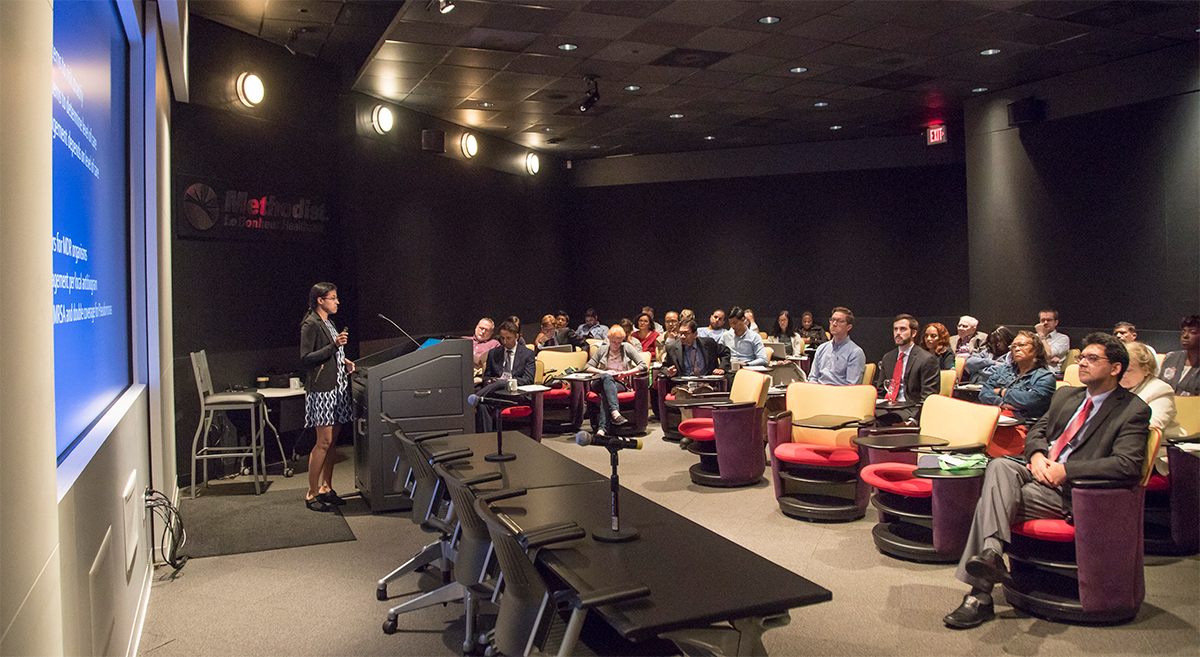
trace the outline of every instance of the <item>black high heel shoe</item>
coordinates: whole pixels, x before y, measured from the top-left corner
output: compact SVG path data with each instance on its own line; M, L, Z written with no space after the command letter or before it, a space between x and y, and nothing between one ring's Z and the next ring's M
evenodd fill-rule
M332 510L331 506L321 499L320 494L316 497L312 498L306 498L305 502L308 509L320 512L328 512Z
M321 493L317 497L327 504L341 506L346 504L345 500L336 494L336 492L331 489L325 493Z

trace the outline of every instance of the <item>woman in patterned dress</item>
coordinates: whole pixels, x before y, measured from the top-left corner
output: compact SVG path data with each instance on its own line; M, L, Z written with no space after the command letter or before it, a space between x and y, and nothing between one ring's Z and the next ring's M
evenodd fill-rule
M314 427L317 441L309 456L309 485L306 497L306 507L316 511L332 511L332 506L346 503L332 488L332 478L336 455L335 445L341 424L352 422L352 408L349 390L349 374L354 371L354 363L344 357L344 346L348 340L347 329L337 330L328 317L337 313L339 303L336 286L325 281L313 286L309 293L308 310L301 325L301 359L306 375L306 402L305 427Z

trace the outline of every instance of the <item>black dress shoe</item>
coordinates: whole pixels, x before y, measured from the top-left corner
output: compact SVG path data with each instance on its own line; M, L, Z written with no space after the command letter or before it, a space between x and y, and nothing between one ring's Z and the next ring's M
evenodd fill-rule
M1003 584L1007 586L1012 586L1012 579L1005 565L1002 555L993 549L987 548L966 563L966 572L973 577L984 580L992 584Z
M943 619L944 625L956 629L967 629L976 627L989 620L994 619L994 605L989 596L986 600L968 593L964 598L961 605Z
M628 420L619 414L611 419L612 424L616 426L620 426L628 424Z
M328 512L332 510L331 506L322 500L320 496L309 499L306 499L306 506L308 509L320 512Z
M345 500L336 494L336 492L331 489L325 493L319 494L318 497L327 504L341 506L346 504Z

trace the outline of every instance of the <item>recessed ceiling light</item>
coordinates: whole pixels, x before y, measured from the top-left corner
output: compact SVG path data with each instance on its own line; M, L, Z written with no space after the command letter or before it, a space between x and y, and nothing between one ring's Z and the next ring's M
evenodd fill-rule
M553 128L548 126L549 127L544 127L542 130L547 133L552 132L553 132Z
M589 149L598 149L602 147L598 145L590 145Z
M642 88L638 85L629 85L624 88L624 90L629 91L637 91L641 89Z
M715 137L711 135L708 135L703 138L706 140L710 140L708 141L715 140Z
M808 71L808 68L804 67L796 67L790 69L790 72L795 73L803 73Z
M974 93L980 93L985 92L989 89L985 87L979 87L972 89L973 94Z
M771 16L765 16L758 19L758 22L769 25L777 23L781 20L779 17Z
M842 126L840 125L832 125L834 126L830 126L830 130L838 130L842 129Z
M814 103L814 107L826 107L830 104L827 102L821 101L823 102L820 102Z
M567 43L562 44L558 45L558 49L565 51L572 51L577 49L579 47L575 44Z
M494 103L493 103L485 101L477 103L479 104L477 105L482 108L489 108L494 106Z
M980 52L981 55L988 56L999 54L1001 51L998 49L993 48L991 49L987 49Z
M669 118L674 119L679 119L683 118L684 115L680 113L676 113L669 115Z

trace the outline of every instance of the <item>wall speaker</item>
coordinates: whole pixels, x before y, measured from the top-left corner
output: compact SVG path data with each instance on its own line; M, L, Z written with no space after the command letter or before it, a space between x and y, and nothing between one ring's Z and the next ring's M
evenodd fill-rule
M444 131L434 130L422 130L422 149L424 152L441 153L445 153L445 135Z
M1010 103L1007 107L1008 111L1008 124L1010 127L1039 122L1044 120L1045 116L1045 101L1032 97L1030 97Z

